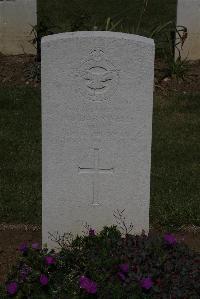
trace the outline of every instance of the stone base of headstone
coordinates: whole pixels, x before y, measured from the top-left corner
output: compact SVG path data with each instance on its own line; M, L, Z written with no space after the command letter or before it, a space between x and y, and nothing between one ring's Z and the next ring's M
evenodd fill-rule
M36 49L34 45L33 45L31 41L34 37L34 33L31 33L32 29L37 23L36 4L36 0L0 0L0 52L6 55L29 54L36 54Z

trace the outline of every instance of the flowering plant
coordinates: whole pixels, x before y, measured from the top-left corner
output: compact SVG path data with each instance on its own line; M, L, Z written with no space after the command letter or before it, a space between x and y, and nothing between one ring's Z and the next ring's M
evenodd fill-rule
M111 298L133 299L154 298L199 298L200 290L200 254L194 252L185 245L177 241L175 236L168 233L161 237L149 234L147 237L143 232L140 236L135 236L128 233L122 235L115 225L110 227L105 227L101 232L97 233L95 229L89 229L87 236L78 236L62 245L59 252L50 251L46 248L42 249L35 245L29 246L25 244L20 245L21 257L17 264L9 275L5 285L0 292L0 298L33 299L57 299L55 298L63 299L68 298L73 299L102 298L100 299Z

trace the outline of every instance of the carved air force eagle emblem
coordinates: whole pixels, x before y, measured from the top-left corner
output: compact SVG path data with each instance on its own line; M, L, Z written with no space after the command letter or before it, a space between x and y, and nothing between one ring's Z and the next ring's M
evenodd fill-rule
M119 77L119 72L115 66L106 58L104 52L99 49L94 49L90 54L88 58L82 63L80 68L78 72L80 91L86 98L92 101L102 101L110 99L117 89ZM81 82L81 87L80 85Z

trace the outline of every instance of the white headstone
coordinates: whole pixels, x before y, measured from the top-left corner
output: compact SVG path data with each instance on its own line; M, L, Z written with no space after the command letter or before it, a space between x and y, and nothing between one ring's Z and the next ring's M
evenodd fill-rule
M11 55L22 54L26 53L29 54L36 54L36 50L34 46L30 42L34 37L33 32L31 35L32 26L35 26L37 23L36 4L36 0L0 0L0 52L4 54Z
M200 0L178 0L177 13L177 25L179 26L183 26L187 27L188 35L183 45L182 50L181 47L181 43L178 47L180 51L181 49L181 56L184 60L184 58L188 58L190 60L195 60L200 59ZM178 57L178 51L176 51L176 57ZM177 39L179 38L177 34Z
M85 223L98 230L107 225L117 224L113 214L117 209L121 211L125 209L124 215L128 223L132 222L135 233L141 233L143 229L148 233L149 225L150 173L152 124L153 85L154 65L154 44L153 40L134 35L112 32L77 32L60 34L46 37L42 39L42 116L43 160L43 242L48 243L49 247L54 246L48 238L48 234L57 231L61 234L68 232L81 234Z

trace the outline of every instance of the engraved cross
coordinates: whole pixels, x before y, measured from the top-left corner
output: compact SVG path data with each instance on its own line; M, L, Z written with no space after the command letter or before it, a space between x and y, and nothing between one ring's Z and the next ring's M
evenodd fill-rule
M93 162L93 167L91 168L83 168L79 167L79 173L82 174L93 174L93 183L92 181L93 196L92 205L97 206L95 205L99 205L99 175L102 174L113 174L114 172L114 168L100 168L99 163L100 159L99 154L99 150L98 148L94 148L93 157L94 157Z

